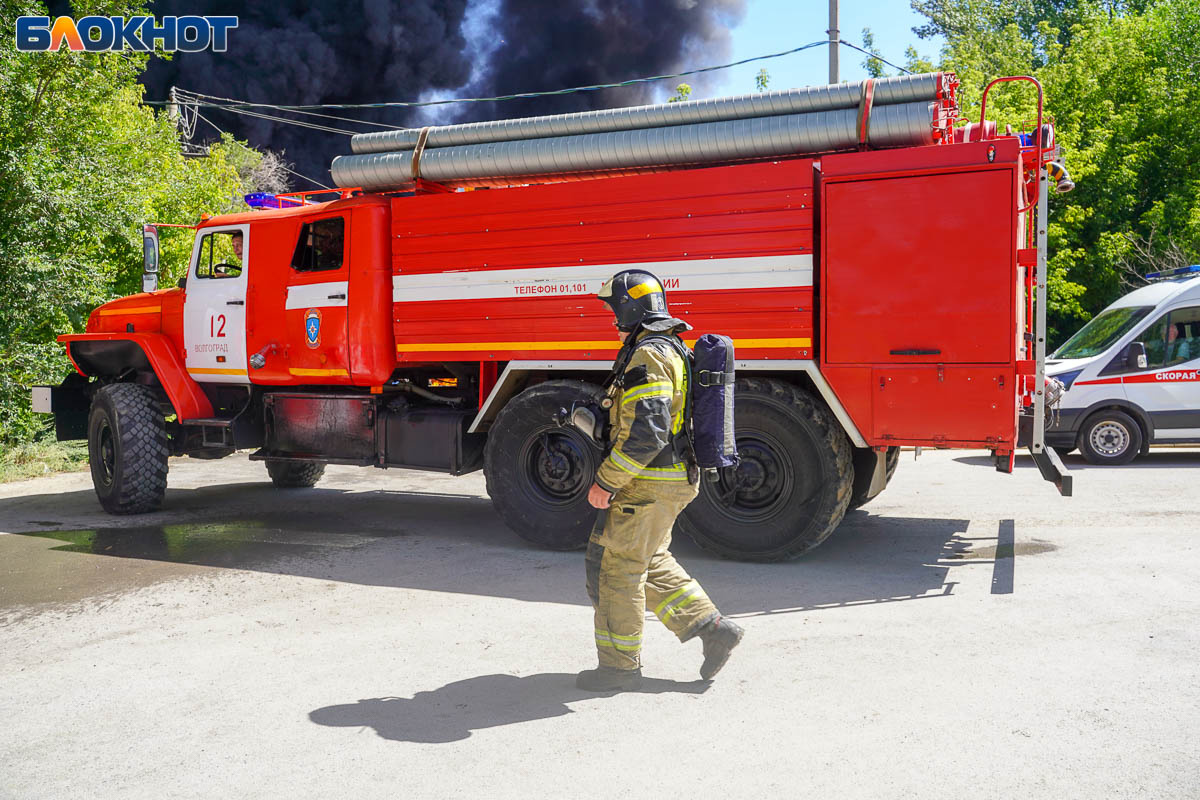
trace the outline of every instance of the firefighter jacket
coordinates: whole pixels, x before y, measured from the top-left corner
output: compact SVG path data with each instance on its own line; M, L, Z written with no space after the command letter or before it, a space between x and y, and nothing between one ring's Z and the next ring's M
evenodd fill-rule
M623 373L609 394L613 401L610 411L611 451L598 470L596 481L601 487L614 494L634 481L655 485L664 482L689 482L688 468L675 451L674 440L683 430L687 388L687 368L682 357L669 342L659 340L637 345ZM644 331L638 335L638 342L653 334Z

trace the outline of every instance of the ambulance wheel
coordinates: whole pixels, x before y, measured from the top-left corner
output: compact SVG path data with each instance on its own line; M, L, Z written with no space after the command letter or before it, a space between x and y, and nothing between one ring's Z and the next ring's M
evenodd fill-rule
M763 562L789 560L813 549L828 537L841 522L850 503L853 486L852 445L843 430L826 407L806 391L780 381L754 378L736 382L735 409L736 438L741 462L736 469L723 470L716 483L702 479L699 496L681 515L678 526L704 548L728 558Z
M159 508L164 498L168 471L168 442L164 417L155 394L146 386L128 383L106 385L94 394L88 422L88 445L90 469L96 494L103 508L111 514L133 514L149 512Z
M325 472L325 464L311 461L296 461L268 459L265 462L268 473L276 488L311 488L318 482Z
M541 383L523 391L504 406L489 431L485 453L484 470L487 490L500 517L520 537L540 547L556 550L574 550L586 545L596 517L596 510L587 503L587 495L600 460L600 450L575 428L558 426L555 419L561 409L570 409L573 403L601 392L597 385L575 380L555 380Z
M847 511L855 510L869 502L875 497L868 498L867 494L870 488L871 474L862 475L858 474L858 466L856 462L855 466L854 489ZM884 489L889 484L898 466L900 454L899 446L888 447L885 456L885 480Z
M1090 416L1080 430L1079 447L1085 459L1094 465L1122 465L1134 460L1142 445L1142 432L1137 422L1127 414L1117 409L1104 409Z

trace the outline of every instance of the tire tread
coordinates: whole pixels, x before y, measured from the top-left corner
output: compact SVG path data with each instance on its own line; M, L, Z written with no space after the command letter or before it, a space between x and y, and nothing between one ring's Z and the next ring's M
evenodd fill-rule
M569 401L565 398L588 396L599 390L595 384L573 379L556 379L542 382L526 389L509 400L499 412L490 429L484 455L485 487L499 516L521 538L540 547L562 551L579 549L585 546L596 512L588 506L580 505L578 518L564 512L552 532L544 517L549 512L522 504L515 478L514 452L502 452L506 446L516 445L516 441L507 441L515 436L533 409L545 410Z
M114 495L99 498L107 512L120 515L146 513L158 509L163 502L167 482L169 450L165 423L158 400L152 390L140 384L118 383L102 387L97 394L103 394L113 409L115 418L112 422L114 436L119 438L119 445L122 462L120 469L121 479Z
M325 471L325 464L313 461L290 461L271 459L265 460L267 472L275 487L284 489L293 488L311 488L320 480Z
M822 445L832 454L834 492L827 498L822 511L824 522L807 535L798 536L786 546L765 553L740 551L735 547L708 538L683 514L680 519L681 526L701 547L724 557L745 561L772 562L791 560L812 550L828 538L842 521L850 505L853 483L852 446L849 439L831 412L809 392L797 386L775 379L752 377L738 379L735 390L740 394L753 394L768 400L789 413L806 421L817 432Z

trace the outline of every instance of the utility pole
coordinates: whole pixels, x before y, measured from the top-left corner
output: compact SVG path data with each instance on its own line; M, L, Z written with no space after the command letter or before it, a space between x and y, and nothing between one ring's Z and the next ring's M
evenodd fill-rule
M167 108L168 118L177 128L179 123L179 109L176 88L173 84L169 90Z
M840 82L839 75L839 48L840 32L838 26L839 0L829 0L829 27L827 31L829 38L828 52L829 62L829 84L836 84Z

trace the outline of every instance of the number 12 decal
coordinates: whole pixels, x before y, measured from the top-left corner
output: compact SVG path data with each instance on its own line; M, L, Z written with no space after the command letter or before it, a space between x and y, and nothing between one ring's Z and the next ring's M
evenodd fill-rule
M225 337L224 330L226 319L225 315L222 314L218 315L210 316L210 338L221 338Z

